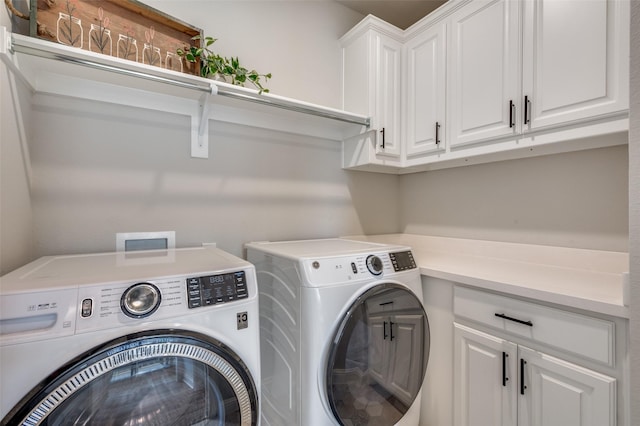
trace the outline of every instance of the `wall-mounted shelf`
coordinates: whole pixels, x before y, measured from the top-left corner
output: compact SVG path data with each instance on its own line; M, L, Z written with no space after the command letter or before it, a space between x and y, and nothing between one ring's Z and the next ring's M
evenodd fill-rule
M5 27L0 27L0 58L14 74L35 92L74 97L174 113L191 117L191 152L193 157L208 158L208 126L211 119L339 141L366 131L369 124L369 117L271 94L260 94L255 90L91 52L9 32Z

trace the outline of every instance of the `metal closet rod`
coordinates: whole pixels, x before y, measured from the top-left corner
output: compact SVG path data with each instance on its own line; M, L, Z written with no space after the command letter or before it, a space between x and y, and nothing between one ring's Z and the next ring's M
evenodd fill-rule
M169 78L156 75L79 58L38 48L20 45L13 42L11 48L12 52L18 52L40 57L57 60L120 74L194 90L228 97L312 115L344 122L366 126L370 126L370 119L366 117L359 117L337 111L326 111L276 98L271 98L233 90L213 84L199 84Z

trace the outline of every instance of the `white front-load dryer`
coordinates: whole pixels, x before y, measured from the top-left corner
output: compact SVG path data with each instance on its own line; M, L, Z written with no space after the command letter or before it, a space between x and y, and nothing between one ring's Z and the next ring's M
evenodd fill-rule
M215 247L156 251L44 257L0 278L0 417L2 425L54 425L61 424L130 425L256 425L259 421L259 392L260 386L258 300L254 266Z
M420 275L409 248L342 239L251 243L246 245L248 260L256 266L260 299L262 396L262 425L287 425L314 426L344 425L417 426L419 422L421 389L427 366L430 339L428 320L422 304L422 291Z

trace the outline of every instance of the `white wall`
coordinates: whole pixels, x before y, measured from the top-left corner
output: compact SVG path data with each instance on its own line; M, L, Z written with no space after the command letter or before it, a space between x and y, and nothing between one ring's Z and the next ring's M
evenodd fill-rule
M224 56L237 56L245 67L264 73L271 72L273 76L267 86L273 93L339 109L341 105L341 52L338 46L338 39L363 18L363 15L330 0L144 0L147 4L202 29L205 34L218 39L212 47L217 52Z
M340 169L341 145L337 142L268 131L214 121L210 122L210 159L190 159L189 122L186 117L78 100L56 98L45 95L35 95L33 117L37 124L32 142L34 216L38 255L109 250L115 248L115 232L127 232L175 230L178 246L198 245L204 242L217 242L220 247L241 256L242 244L249 241L328 237L346 234L397 232L397 203L379 203L375 196L394 199L399 179L393 176L351 174Z
M189 123L185 117L80 100L36 95L30 107L28 96L21 99L32 116L26 123L33 174L32 197L22 181L3 179L3 200L12 194L13 209L3 202L2 215L12 225L33 224L34 249L26 253L19 248L11 252L15 262L2 262L3 272L41 255L113 250L116 232L175 230L178 247L213 242L236 255L242 255L242 244L251 240L313 238L350 234L398 232L397 176L360 174L341 171L341 143L243 127L212 121L210 125L210 157L207 161L189 158ZM218 39L222 54L239 56L246 65L275 74L269 85L273 93L331 106L340 105L338 37L362 17L332 2L269 2L149 1L151 5L204 29ZM20 146L16 135L3 136L3 146ZM24 163L17 153L10 159L14 167ZM13 242L3 236L3 244Z
M401 176L401 220L401 232L444 236L619 251L628 251L628 155L626 146L606 148L463 167Z
M630 82L631 88L631 124L629 145L630 183L629 193L630 205L630 247L631 313L630 331L631 335L631 388L632 402L631 425L640 425L640 1L631 1L631 78Z
M13 269L32 259L34 255L34 237L32 229L32 211L30 199L28 149L26 143L28 129L20 128L21 114L29 115L29 94L24 87L16 83L12 75L7 69L4 63L0 63L0 249L0 275ZM7 10L3 4L0 8L0 25L12 29L12 23Z
M2 240L2 247L13 247L1 260L2 273L31 255L31 200L35 207L34 219L37 254L111 249L114 232L162 229L177 229L180 246L218 239L238 253L239 241L269 237L275 239L365 232L369 233L402 232L616 250L628 250L628 157L624 146L444 170L399 177L341 171L339 144L314 141L293 142L289 135L268 134L266 143L261 133L242 135L242 129L213 126L213 141L221 129L233 134L224 145L213 142L211 160L190 160L186 151L186 123L174 116L72 102L59 105L45 97L38 97L34 120L29 120L34 164L35 193L29 198L25 179L3 179L2 228L16 234ZM237 55L246 65L275 75L268 85L274 93L335 107L340 105L340 60L337 39L362 17L332 1L264 1L147 0L148 4L204 29L205 33L220 39L214 46L224 55ZM6 83L3 79L3 150L14 153L1 156L6 174L21 175L13 169L22 164L20 139L6 122L12 114ZM206 171L205 185L212 185L227 174L223 192L195 188L193 169ZM246 199L260 198L244 204L227 194L242 190ZM272 155L280 170L272 171L260 160ZM260 166L255 172L239 170L246 162ZM185 198L191 209L183 210L171 206ZM175 177L181 175L190 187L180 189ZM173 193L151 185L163 185L169 179ZM206 212L206 220L200 221L192 209ZM106 188L91 188L97 181L107 181ZM227 149L237 157L216 156ZM131 183L141 175L147 184ZM143 161L143 172L138 169L135 158ZM243 205L260 214L249 215ZM269 223L267 232L262 217Z

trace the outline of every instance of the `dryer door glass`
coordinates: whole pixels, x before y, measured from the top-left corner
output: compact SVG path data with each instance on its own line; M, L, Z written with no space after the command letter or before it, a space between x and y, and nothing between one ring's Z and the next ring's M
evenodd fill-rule
M186 332L161 331L130 336L111 342L61 370L59 375L49 379L36 389L4 420L10 424L33 425L139 425L256 425L258 410L256 392L247 368L235 354L218 342L204 336Z
M402 418L418 395L426 372L430 344L428 320L422 304L412 292L397 284L383 284L372 288L361 295L348 310L335 333L330 352L326 379L328 399L335 418L343 425L361 424L376 425L394 425Z

